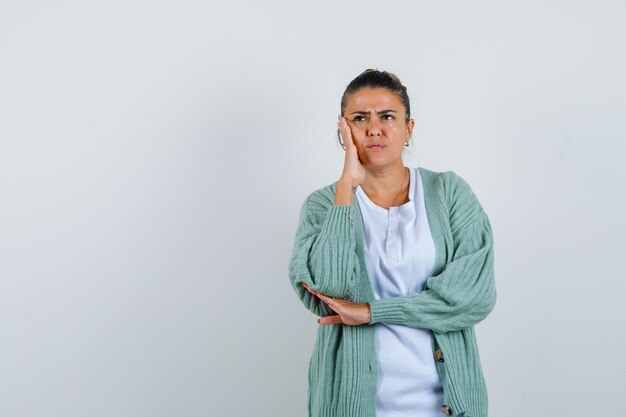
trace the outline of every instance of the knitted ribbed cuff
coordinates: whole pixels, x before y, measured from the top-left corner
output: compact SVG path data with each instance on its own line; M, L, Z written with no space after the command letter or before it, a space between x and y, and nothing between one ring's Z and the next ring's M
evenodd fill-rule
M388 298L378 299L369 301L371 313L370 320L370 324L385 322L398 322L398 316L402 314L402 308L400 303L393 297Z
M344 216L349 220L351 225L354 225L354 210L352 205L331 205L328 211L327 218L327 223L329 220L334 221L339 220L338 217Z

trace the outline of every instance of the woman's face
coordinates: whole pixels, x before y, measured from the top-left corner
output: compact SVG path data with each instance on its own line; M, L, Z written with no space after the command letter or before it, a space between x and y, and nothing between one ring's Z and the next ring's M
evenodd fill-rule
M352 137L362 164L371 167L377 167L390 166L402 161L401 157L405 142L410 138L415 121L411 118L407 124L405 110L399 96L385 88L363 88L347 96L344 115L347 118L351 129Z

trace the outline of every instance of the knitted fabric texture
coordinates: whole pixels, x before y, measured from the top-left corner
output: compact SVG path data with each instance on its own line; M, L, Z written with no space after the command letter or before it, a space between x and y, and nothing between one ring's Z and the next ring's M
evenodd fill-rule
M468 183L453 171L438 172L419 167L423 181L427 217L436 249L436 258L432 273L420 293L375 300L364 258L363 224L357 199L349 206L333 205L336 188L336 182L312 192L302 205L288 272L291 284L303 305L317 316L336 315L321 299L306 290L301 283L329 296L371 304L371 323L356 326L340 324L319 326L308 370L308 417L376 417L376 391L378 375L374 327L378 323L392 323L431 330L433 338L433 357L444 388L443 412L454 417L462 413L472 417L488 417L488 398L475 335L474 327L492 311L496 302L493 237L489 219Z

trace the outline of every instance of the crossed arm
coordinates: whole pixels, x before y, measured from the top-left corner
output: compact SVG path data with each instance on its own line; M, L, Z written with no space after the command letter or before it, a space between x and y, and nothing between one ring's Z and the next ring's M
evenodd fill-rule
M425 288L419 293L403 296L372 300L366 303L360 303L349 300L353 286L360 272L356 250L355 226L353 216L357 214L351 206L331 206L326 208L309 197L303 204L289 269L289 276L293 287L306 308L322 318L320 324L342 324L352 325L386 323L393 323L419 328L427 328L437 332L448 332L472 326L484 319L494 308L496 300L494 277L493 237L490 222L485 212L479 207L469 220L461 222L458 218L451 218L451 224L460 226L453 233L453 243L452 254L441 272L428 278ZM464 182L466 192L470 188Z

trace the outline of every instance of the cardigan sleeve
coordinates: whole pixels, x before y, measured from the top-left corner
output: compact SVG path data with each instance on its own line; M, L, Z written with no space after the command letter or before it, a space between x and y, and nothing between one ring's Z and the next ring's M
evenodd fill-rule
M450 221L453 239L453 252L451 258L440 273L429 277L422 292L405 296L393 297L370 301L371 315L370 324L382 322L400 324L418 328L426 328L441 333L458 330L472 326L483 320L494 308L496 300L496 292L494 280L494 254L492 228L489 219L466 182L461 179L457 183L454 193L467 196L470 204L460 204L461 198L451 205L451 216Z
M299 222L296 233L290 262L288 275L293 288L305 307L317 315L326 316L336 314L324 302L304 288L302 283L306 283L310 288L332 297L349 299L358 271L358 261L355 249L356 245L354 218L355 214L353 206L342 206L331 204L314 193L306 199L301 208Z

